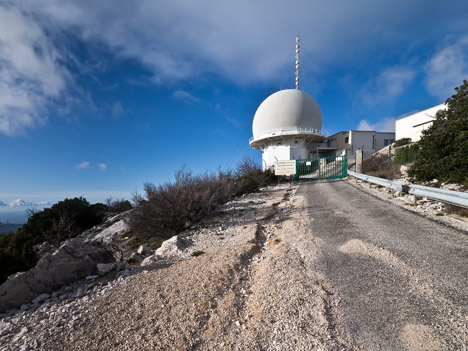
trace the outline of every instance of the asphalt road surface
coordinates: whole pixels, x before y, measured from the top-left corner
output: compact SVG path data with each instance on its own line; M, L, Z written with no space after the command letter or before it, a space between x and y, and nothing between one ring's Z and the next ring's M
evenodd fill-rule
M468 234L423 217L356 189L350 183L340 180L303 183L297 193L307 199L311 230L317 238L318 254L316 269L324 274L328 283L335 289L340 302L334 314L354 344L360 350L467 350L468 344Z

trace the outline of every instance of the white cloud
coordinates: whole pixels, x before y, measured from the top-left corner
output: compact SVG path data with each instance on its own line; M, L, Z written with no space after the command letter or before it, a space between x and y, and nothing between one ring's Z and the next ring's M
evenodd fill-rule
M74 168L79 169L85 169L89 167L90 163L86 161L83 162L75 166L77 167Z
M464 28L465 17L462 11L453 13L450 6L441 3L427 6L424 0L414 0L410 3L400 0L385 3L366 0L358 0L351 2L298 0L291 4L280 0L262 1L241 0L233 2L206 0L192 2L184 0L159 1L143 0L136 2L97 1L29 0L9 0L12 4L34 14L41 24L51 27L56 31L73 29L74 33L85 40L103 44L120 57L136 59L147 67L153 74L153 82L168 84L206 72L214 73L241 83L264 79L271 81L283 66L289 52L294 51L295 35L300 34L302 38L302 46L313 59L315 70L319 72L323 64L335 64L371 53L380 54L389 47L401 47L409 38L438 33L458 23ZM434 13L438 13L438 26L433 26Z
M425 68L426 76L426 88L431 94L441 99L446 99L455 93L454 88L462 84L464 79L468 79L468 35L453 42L446 44L439 48L432 58L430 59Z
M99 163L98 166L101 171L106 171L107 167L107 165L103 163Z
M379 74L376 78L371 80L366 86L363 92L363 100L366 105L370 106L374 106L384 101L389 102L401 95L404 91L407 85L408 85L414 80L416 73L414 70L408 67L397 66L388 68Z
M350 62L366 64L362 58L372 57L378 60L396 47L403 53L408 51L415 42L407 38L429 38L426 42L432 40L434 34L445 33L454 27L461 31L467 28L466 11L456 11L442 2L427 5L425 0L383 2L367 0L358 0L351 2L298 0L291 4L280 0L256 1L241 0L233 2L206 0L192 2L184 0L141 0L136 2L118 1L3 0L0 8L0 132L14 136L27 129L45 123L50 104L69 91L74 82L72 74L61 63L71 57L79 61L70 51L68 43L63 43L65 33L72 33L86 44L96 44L112 58L131 59L147 68L149 77L135 77L134 84L161 84L173 86L183 79L193 82L205 73L244 85L254 81L277 81L290 52L294 50L295 35L300 34L303 51L309 59L312 75L332 66L346 67ZM405 84L411 83L414 76L410 69L384 72L374 82L379 91L394 98L403 92ZM429 71L444 72L437 67L449 67L434 60ZM117 103L112 108L112 113L118 116L122 111ZM432 91L437 84L432 78L427 81ZM185 97L189 101L197 98L186 92ZM291 87L293 84L293 60L291 60ZM432 25L437 13L437 26ZM77 66L87 66L78 61ZM95 70L105 69L96 65Z
M395 132L395 120L398 118L392 118L388 117L383 119L372 124L370 123L366 120L361 120L358 125L357 130L375 131L382 132Z
M193 103L201 101L188 92L183 90L176 90L178 91L174 91L172 95L173 98L182 100L186 102Z
M69 74L59 63L61 56L39 25L30 17L12 7L0 5L0 131L11 136L21 134L27 129L44 123L46 106L54 99L58 98L66 88L66 84Z
M50 202L46 201L41 201L39 202L34 204L34 205L41 206L46 206L51 204Z

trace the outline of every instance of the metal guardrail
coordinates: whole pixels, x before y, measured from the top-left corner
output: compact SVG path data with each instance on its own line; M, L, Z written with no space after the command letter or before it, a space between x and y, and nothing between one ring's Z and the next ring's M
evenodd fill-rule
M424 186L414 184L404 185L402 179L390 180L358 173L348 170L348 174L359 179L382 186L390 188L396 191L409 193L415 196L424 197L448 203L462 207L468 208L468 193Z
M468 193L454 191L450 190L429 187L413 184L408 185L408 193L417 196L430 198L445 202L466 208L468 208Z
M403 180L399 179L393 180L389 180L372 176L367 175L348 170L348 174L357 178L382 186L387 187L399 192L403 191Z

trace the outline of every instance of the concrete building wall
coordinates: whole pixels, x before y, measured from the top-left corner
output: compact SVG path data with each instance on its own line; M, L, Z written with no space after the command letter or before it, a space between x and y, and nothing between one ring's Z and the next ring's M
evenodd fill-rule
M396 120L395 125L396 136L396 140L404 138L410 138L412 142L416 142L420 140L423 131L431 126L436 114L440 110L445 110L447 107L443 104L436 106L416 113L400 119Z
M363 150L364 158L375 152L392 143L395 139L395 132L361 131L351 130L337 133L330 136L326 139L326 146L332 150L328 153L338 156L345 155L349 158L354 158L355 151L359 149Z

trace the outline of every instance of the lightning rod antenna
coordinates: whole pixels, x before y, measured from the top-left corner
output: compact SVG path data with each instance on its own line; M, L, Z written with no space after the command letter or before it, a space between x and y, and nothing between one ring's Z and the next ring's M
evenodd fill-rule
M300 37L298 36L296 36L296 79L296 89L299 90L299 63L300 41Z

